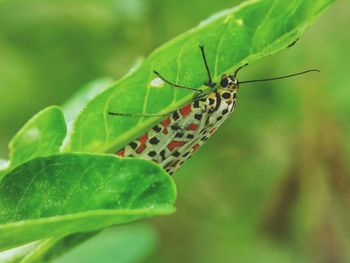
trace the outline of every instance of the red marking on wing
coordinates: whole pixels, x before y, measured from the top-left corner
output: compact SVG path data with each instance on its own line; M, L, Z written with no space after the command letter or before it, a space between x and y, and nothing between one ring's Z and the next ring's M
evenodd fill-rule
M123 148L118 151L116 153L117 156L124 157L125 155L125 148Z
M170 127L169 126L171 122L170 118L169 117L165 119L161 122L164 128Z
M174 160L170 165L170 167L176 167L176 165L181 161L177 160Z
M196 144L191 148L193 148L193 152L197 151L200 147L200 144L196 143L198 144Z
M193 123L191 124L187 127L187 130L192 130L193 131L197 130L199 126L196 124Z
M169 117L165 119L160 123L163 125L164 128L163 131L164 134L168 134L168 130L167 129L169 126L171 122L171 120Z
M167 146L170 151L172 151L176 148L180 147L186 144L188 142L182 141L171 141Z
M192 111L191 104L189 104L180 109L180 112L183 117L184 115L184 117L189 115Z
M146 143L148 140L148 135L146 134L144 135L139 138L138 139L138 140L140 143L139 147L137 148L135 152L138 154L140 154L144 151L146 147Z
M218 129L215 127L210 130L210 134L212 134Z

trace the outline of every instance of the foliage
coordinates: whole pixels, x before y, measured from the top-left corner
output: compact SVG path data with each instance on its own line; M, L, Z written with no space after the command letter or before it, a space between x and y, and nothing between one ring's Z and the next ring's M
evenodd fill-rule
M123 160L110 156L101 156L82 154L62 154L48 157L37 158L15 168L4 177L0 185L0 231L1 235L0 250L6 249L29 242L53 236L63 236L78 232L87 232L115 224L120 224L133 221L155 215L172 213L172 205L175 199L174 186L170 178L155 165L141 160L127 159Z
M174 202L175 190L172 180L156 165L137 160L121 160L112 156L102 155L96 153L112 152L160 120L156 118L114 118L108 115L108 111L135 113L145 112L149 113L168 112L192 100L194 96L185 91L177 90L165 85L161 88L154 87L150 84L155 77L152 72L155 68L169 79L182 84L204 90L202 83L207 79L197 46L203 44L206 49L210 66L216 81L220 78L221 74L230 72L239 65L248 62L250 63L288 47L292 43L296 41L333 0L311 1L286 1L258 0L247 2L238 7L225 10L202 22L199 26L169 42L156 50L135 70L109 87L110 79L102 80L87 86L64 106L63 113L59 107L48 107L29 121L12 140L10 144L10 168L0 171L0 176L4 176L0 184L0 222L1 248L5 249L42 238L50 238L35 244L36 248L23 258L21 262L36 262L55 254L55 249L62 253L85 240L99 240L96 232L77 234L73 233L95 230L114 224L124 223L152 216L170 213ZM252 176L256 171L241 167L237 155L234 164L243 174L248 173ZM82 208L81 201L95 196L95 201ZM283 258L282 252L277 255L270 254L270 258ZM197 166L203 177L212 170L205 171ZM66 133L66 120L69 128L68 138L63 142ZM68 152L91 152L95 154L77 154ZM220 209L220 204L216 203L212 210ZM250 124L240 121L247 130ZM251 143L246 145L243 139L242 145L254 148ZM213 158L204 156L204 160L210 162ZM223 171L229 175L228 167L223 167ZM186 179L186 185L190 185L192 179ZM130 200L138 200L134 205L130 205ZM264 248L258 248L259 253L264 253ZM65 153L59 153L63 144ZM235 221L234 225L240 226L240 222ZM224 260L226 253L221 253ZM240 205L244 208L244 200ZM71 246L64 246L65 242ZM205 209L211 207L207 204ZM250 113L254 116L254 110Z
M119 148L161 120L161 117L151 118L127 118L110 116L107 112L128 113L167 113L193 100L194 94L187 91L176 89L168 85L157 87L152 86L152 80L157 79L152 70L160 71L162 75L176 83L189 87L209 90L203 86L207 79L200 53L198 46L202 45L207 49L208 62L213 73L213 80L218 82L222 74L231 72L240 65L251 62L286 48L297 40L308 27L333 0L318 1L313 3L302 1L266 1L248 1L238 7L231 8L214 15L195 28L183 34L154 51L135 72L122 79L110 88L89 102L75 122L69 144L65 149L69 151L109 152ZM95 124L91 130L91 123Z
M63 141L66 135L66 123L62 112L59 107L50 107L40 112L21 129L11 141L9 145L10 153L10 164L13 168L19 164L37 157L59 153Z

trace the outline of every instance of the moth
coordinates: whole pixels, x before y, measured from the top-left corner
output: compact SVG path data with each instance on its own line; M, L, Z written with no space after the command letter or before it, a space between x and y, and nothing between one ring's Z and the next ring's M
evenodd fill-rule
M164 115L125 114L112 112L109 112L110 115L123 117L158 116L164 116L163 120L137 139L132 141L122 148L117 151L116 155L122 157L134 157L152 161L160 165L171 175L185 163L217 130L225 121L235 109L237 100L237 92L241 84L276 80L295 76L318 70L310 70L290 75L274 78L245 81L240 82L237 78L238 72L248 64L246 64L240 67L232 74L222 76L219 83L213 82L203 46L200 46L201 53L208 80L204 85L208 87L210 91L206 93L200 90L180 85L172 82L163 77L159 72L153 71L161 80L175 88L185 89L189 91L197 93L193 101L181 108Z

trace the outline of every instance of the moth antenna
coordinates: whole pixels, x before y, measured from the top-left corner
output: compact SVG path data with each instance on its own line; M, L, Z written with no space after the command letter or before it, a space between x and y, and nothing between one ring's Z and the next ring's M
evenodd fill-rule
M284 76L271 78L264 79L252 80L239 82L239 84L253 83L258 82L272 81L277 80L289 78L300 75L306 74L312 72L321 72L320 70L316 69L310 69L312 70L308 70L301 72L292 74Z
M235 77L235 79L240 71L241 70L245 67L249 65L247 62L246 64L245 64L241 66L237 69L236 70L233 75Z

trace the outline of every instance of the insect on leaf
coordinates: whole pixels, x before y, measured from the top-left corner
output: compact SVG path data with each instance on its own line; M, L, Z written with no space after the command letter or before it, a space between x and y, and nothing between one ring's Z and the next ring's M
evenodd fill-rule
M117 82L110 88L89 102L75 122L69 144L65 147L67 151L108 152L113 152L145 132L156 123L161 121L162 117L115 117L108 115L109 111L120 113L167 113L180 107L192 101L194 96L193 92L177 89L159 80L153 71L157 70L168 79L182 85L199 89L209 89L203 85L207 78L198 46L203 44L207 50L208 63L213 76L213 80L217 83L223 73L230 73L240 65L251 62L279 51L286 48L303 34L314 21L334 0L305 1L301 0L290 1L286 0L257 0L245 2L239 6L219 13L204 21L191 30L170 41L153 52L136 71Z

